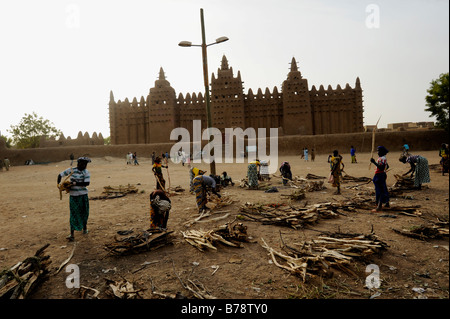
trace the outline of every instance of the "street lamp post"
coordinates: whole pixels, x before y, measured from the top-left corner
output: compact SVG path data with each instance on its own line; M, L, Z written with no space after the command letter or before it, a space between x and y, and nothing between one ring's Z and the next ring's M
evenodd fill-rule
M217 38L214 43L206 44L205 30L204 21L203 10L201 7L200 11L201 19L202 41L202 45L195 45L188 41L181 41L178 45L184 47L199 46L202 48L203 70L205 91L205 95L207 118L207 124L208 128L212 128L212 123L210 107L210 103L209 84L208 75L207 52L207 48L208 46L224 42L228 40L228 37L223 37ZM216 175L215 162L214 157L210 164L211 174ZM210 143L211 141L211 135L210 137Z

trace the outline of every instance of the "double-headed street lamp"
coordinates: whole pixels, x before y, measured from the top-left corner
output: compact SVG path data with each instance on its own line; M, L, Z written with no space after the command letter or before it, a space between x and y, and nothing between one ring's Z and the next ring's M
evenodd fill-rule
M207 120L207 124L208 128L212 128L212 122L210 108L210 104L209 83L208 76L207 53L207 47L216 44L224 42L229 39L226 37L218 37L214 43L206 44L205 31L204 22L203 9L200 9L201 20L202 40L202 45L195 45L188 41L181 41L178 45L183 47L187 47L196 46L202 47L203 69L204 76L205 96L206 104ZM211 174L216 175L215 162L214 157L210 164ZM211 141L211 135L210 137L210 143Z

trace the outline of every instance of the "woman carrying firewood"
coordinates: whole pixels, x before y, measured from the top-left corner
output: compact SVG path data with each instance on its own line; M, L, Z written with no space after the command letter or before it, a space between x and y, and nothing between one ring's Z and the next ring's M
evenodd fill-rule
M150 229L160 229L165 230L167 227L167 223L171 206L171 201L163 190L158 189L154 191L150 194Z
M74 231L83 231L84 234L87 234L87 223L89 215L89 204L88 191L87 187L90 183L90 173L86 168L88 163L92 161L86 157L80 157L77 161L77 168L69 168L58 174L57 179L58 189L60 189L60 183L63 176L70 176L70 197L69 201L70 207L70 235L66 238L70 241L74 241Z

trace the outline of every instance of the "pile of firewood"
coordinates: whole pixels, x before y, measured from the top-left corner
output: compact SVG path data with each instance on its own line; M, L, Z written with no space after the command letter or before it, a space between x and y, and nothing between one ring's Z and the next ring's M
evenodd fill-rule
M242 243L248 241L247 231L247 227L241 223L237 223L233 225L234 221L212 230L207 231L199 230L188 230L184 232L182 230L181 232L184 238L187 242L201 251L204 251L205 248L209 248L214 250L218 250L214 245L217 243L222 243L229 246L234 247L242 247Z
M304 199L306 197L305 190L304 188L300 189L297 189L292 192L290 193L292 194L281 194L282 197L288 197L289 201L290 200L296 201Z
M127 186L120 185L116 187L106 186L105 185L103 193L108 194L125 193L123 194L136 193L138 192L138 189L133 185L128 184Z
M303 189L306 191L310 192L322 190L326 188L324 185L324 180L311 180L295 176L292 180L288 180L287 184L292 187L294 188L298 188ZM318 178L313 178L316 179L320 179Z
M291 206L287 206L272 204L254 204L246 202L240 209L241 214L237 218L260 222L264 225L273 225L289 227L296 229L305 227L305 225L316 223L320 218L334 218L338 216L338 214L332 210L329 204L317 204L307 208L295 208Z
M144 251L148 251L155 250L172 242L172 239L170 235L174 231L164 231L156 229L150 229L145 231L141 231L136 235L129 236L124 238L119 238L118 239L116 235L113 242L105 244L105 248L110 254L117 255L126 255L134 253L138 253Z
M169 188L169 191L172 191L178 193L185 192L185 189L183 188L179 185L178 186Z
M270 181L260 181L259 179L258 184L258 189L265 189L271 186L272 185ZM245 178L240 180L239 183L239 187L244 188L248 188L250 187L248 182L248 178L247 177Z
M375 254L379 254L388 247L387 244L381 241L373 234L367 235L350 234L346 236L342 233L335 237L325 236L321 236L316 239L297 244L300 248L298 249L284 245L283 252L279 252L268 246L266 242L262 239L263 243L262 247L267 249L275 265L281 268L289 271L293 274L299 276L304 282L317 276L327 276L331 275L331 268L338 269L350 275L356 276L355 272L351 268L351 262L360 259L366 260Z
M215 209L217 209L225 207L231 205L236 201L234 200L233 200L231 196L222 195L220 198L214 195L211 195L209 198L208 202L212 203L213 206L210 208Z
M104 190L100 196L94 196L89 198L90 200L107 199L117 198L126 196L128 194L133 193L137 193L138 189L133 185L128 184L127 186L120 185L116 187L108 186L104 186Z
M405 236L414 238L422 240L431 239L440 239L444 237L449 237L449 221L444 221L439 220L435 222L428 225L423 225L411 227L410 229L402 229L404 230L393 229L395 232Z
M50 245L47 244L36 251L35 255L27 258L23 261L18 263L14 266L1 272L0 273L0 299L26 299L38 285L47 279L49 271L48 267L51 262L50 257L44 253L45 249Z
M413 189L414 187L414 179L409 176L405 176L397 174L394 174L395 179L396 177L396 182L394 183L392 187L398 189Z
M360 196L353 197L354 198L337 203L330 203L330 207L332 207L334 211L339 210L349 211L364 210L371 210L375 208L375 204L372 197ZM421 216L422 214L419 209L422 206L418 205L392 205L390 208L383 207L383 211L389 212L393 212L404 215L415 217Z
M118 281L111 280L107 279L107 283L111 289L111 291L108 290L107 293L108 294L116 298L121 299L133 299L142 298L139 294L140 290L137 289L133 286L135 285L124 278L122 280Z
M309 172L306 176L306 179L326 179L326 177L322 176L315 175L310 173Z
M347 174L343 174L342 179L343 182L363 182L368 183L372 181L372 178L366 177L354 177Z

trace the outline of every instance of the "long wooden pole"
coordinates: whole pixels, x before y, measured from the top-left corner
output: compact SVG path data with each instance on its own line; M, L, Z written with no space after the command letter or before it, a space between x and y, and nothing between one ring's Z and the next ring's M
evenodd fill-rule
M374 130L373 128L372 137L372 145L371 154L371 158L373 158L373 156L375 145L375 132L376 132L379 121L381 118L381 116L380 116L376 124ZM371 167L371 165L372 164L370 161L369 166L369 171Z
M170 190L171 186L170 177L168 164L166 168L167 171L169 184L168 190Z
M203 9L200 9L201 20L202 42L202 56L203 64L204 78L206 110L207 114L207 127L210 128L212 127L212 122L210 106L210 100L209 85L208 74L207 51L207 47L205 33L205 25L204 20ZM214 147L213 149L212 160L210 164L211 175L216 175L216 170L214 154ZM209 139L210 144L212 139L210 134ZM212 154L207 154L210 156Z

